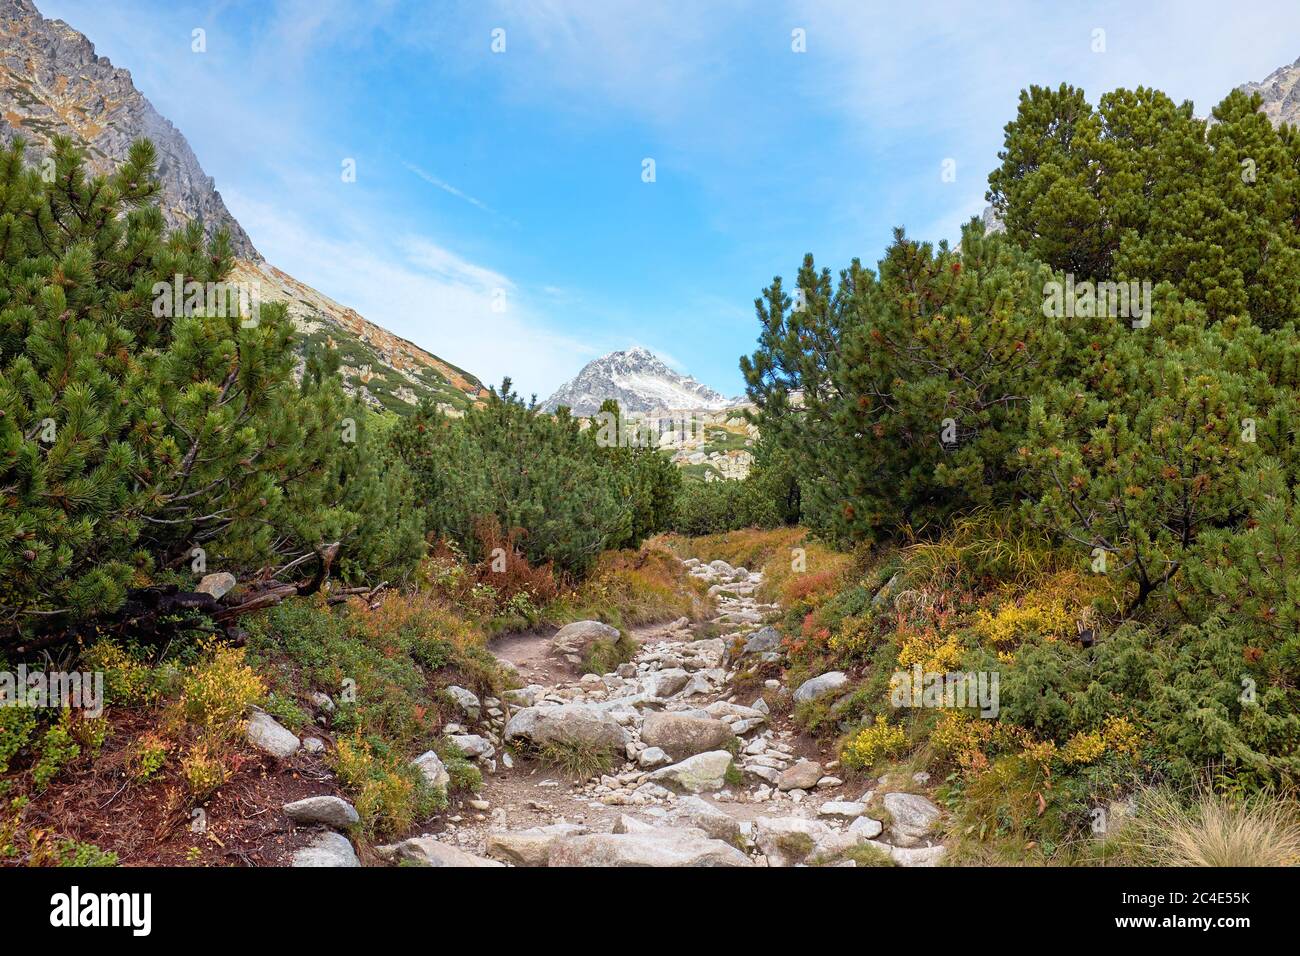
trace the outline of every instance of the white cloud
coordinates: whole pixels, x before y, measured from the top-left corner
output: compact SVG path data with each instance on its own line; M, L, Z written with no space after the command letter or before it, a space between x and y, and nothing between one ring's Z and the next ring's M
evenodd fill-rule
M480 377L487 384L498 384L503 376L511 375L520 394L536 392L544 399L596 352L590 344L550 330L513 281L496 270L469 261L424 236L404 236L389 245L362 231L343 239L331 238L278 204L272 205L240 196L234 197L244 225L255 238L268 261L372 321ZM496 290L505 290L505 311L494 309Z

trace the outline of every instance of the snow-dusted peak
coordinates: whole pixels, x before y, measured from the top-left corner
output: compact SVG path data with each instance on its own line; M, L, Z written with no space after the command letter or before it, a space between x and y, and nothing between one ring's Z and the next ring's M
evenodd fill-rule
M614 398L624 412L645 412L662 409L721 409L735 402L691 377L681 375L670 368L650 350L639 346L610 353L587 364L576 377L556 391L545 403L543 409L553 412L562 406L568 406L575 415L585 416L595 414L606 399Z

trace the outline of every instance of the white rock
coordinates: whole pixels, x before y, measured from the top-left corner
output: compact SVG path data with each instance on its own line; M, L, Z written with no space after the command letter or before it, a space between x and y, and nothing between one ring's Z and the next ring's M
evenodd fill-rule
M489 833L486 840L486 856L520 866L546 866L551 848L557 840L567 836L579 835L587 832L587 828L581 825L561 822L546 826L536 827L520 831L500 831Z
M883 829L881 821L865 816L860 816L849 825L849 832L857 834L866 839L872 839L880 835Z
M451 685L445 688L446 693L450 695L457 705L466 715L471 720L477 720L480 713L481 704L477 695L467 689L455 685Z
M840 671L831 671L805 681L795 692L794 699L797 703L812 701L834 693L848 684L848 676Z
M694 829L656 828L648 832L593 834L562 838L551 848L550 866L641 867L677 867L722 866L743 867L752 865L748 856L727 843L709 838Z
M424 777L431 787L445 790L450 782L450 775L436 752L431 749L410 762L420 770Z
M862 816L867 811L865 804L849 801L831 801L823 804L818 811L819 816L839 819L852 820Z
M264 711L256 710L251 714L246 726L245 733L249 742L261 751L279 759L285 759L296 753L300 746L300 741L295 735Z
M638 765L644 768L651 768L671 762L671 758L659 747L647 747L638 754L637 759Z
M308 825L313 824L321 824L337 828L346 828L359 822L359 817L354 807L346 801L334 795L324 795L306 798L283 805L283 811L297 823Z
M405 861L432 867L496 867L504 864L474 855L454 846L440 841L431 835L409 838L394 844L376 847L375 852L380 858L392 862Z
M930 835L934 826L941 816L941 810L927 798L916 794L896 792L886 794L882 800L892 819L889 829L890 836L895 845L902 847L913 847Z
M478 759L490 759L495 753L495 749L492 744L483 737L478 735L462 734L450 735L448 739L468 757Z
M692 756L676 764L653 771L650 775L651 780L667 784L688 792L697 793L713 790L720 790L725 784L725 776L732 763L731 754L725 751L713 751Z
M291 858L290 866L296 868L325 867L359 867L360 863L350 842L347 838L334 831L325 831L315 837L311 843L295 852Z

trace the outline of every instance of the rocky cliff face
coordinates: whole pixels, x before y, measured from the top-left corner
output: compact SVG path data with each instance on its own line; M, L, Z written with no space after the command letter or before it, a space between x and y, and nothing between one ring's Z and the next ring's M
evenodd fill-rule
M1300 86L1296 85L1300 77L1300 58L1293 63L1280 67L1258 83L1250 82L1238 87L1247 93L1258 92L1263 100L1261 109L1276 126L1285 123L1295 126L1300 120Z
M7 144L20 135L27 143L29 161L48 155L54 135L66 136L85 149L90 167L104 173L124 161L132 141L148 137L157 148L162 212L172 227L199 220L210 235L223 228L229 232L237 261L231 280L253 285L261 302L284 302L299 331L298 350L329 344L339 350L345 387L374 407L405 413L427 397L454 415L486 394L478 379L408 341L398 337L264 261L239 223L235 220L183 136L134 86L129 72L96 55L91 41L62 21L45 19L30 0L0 0L0 142Z
M169 225L174 227L193 220L201 221L210 234L222 228L228 229L236 256L257 261L262 259L244 230L228 211L211 177L206 175L183 135L134 87L129 72L96 55L92 42L62 21L45 19L30 0L0 0L0 140L7 145L18 135L28 143L29 156L47 156L53 136L64 135L86 150L89 163L97 172L106 172L125 157L132 140L148 137L158 152L158 175L163 188L160 204Z
M687 376L677 374L647 349L638 347L608 354L587 364L577 376L554 393L542 407L549 412L566 405L575 415L585 416L595 414L604 400L615 399L624 413L645 412L662 409L721 409L732 403L725 396Z

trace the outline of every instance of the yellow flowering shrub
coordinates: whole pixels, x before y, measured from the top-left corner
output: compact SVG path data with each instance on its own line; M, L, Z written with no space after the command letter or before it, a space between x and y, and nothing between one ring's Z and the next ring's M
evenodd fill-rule
M228 779L228 770L219 745L210 739L205 737L194 744L181 762L181 773L193 798L197 801L202 801L216 791Z
M103 673L105 697L111 703L132 706L150 703L157 695L157 684L155 672L149 665L132 657L122 647L104 638L86 650L83 656L83 665L90 671Z
M869 768L885 757L897 756L903 752L907 743L906 735L901 727L888 724L883 716L877 716L874 722L857 732L844 746L841 753L841 758L844 765L851 769Z
M1059 756L1064 763L1071 766L1091 764L1100 758L1106 751L1106 744L1099 731L1078 732L1060 749Z
M1076 734L1062 747L1060 753L1062 761L1069 765L1084 765L1093 763L1107 753L1130 758L1137 756L1140 744L1140 733L1125 716L1113 715L1105 719L1100 729Z
M871 626L871 618L867 615L855 615L844 618L828 641L830 649L838 655L849 657L865 655L870 652L874 636Z
M1125 716L1113 715L1104 719L1101 733L1104 741L1109 749L1125 756L1134 757L1138 755L1141 739L1140 731Z
M422 785L420 773L404 761L394 757L382 758L377 756L365 739L356 736L338 738L334 755L334 769L351 794L363 827L368 834L396 834L408 830L416 820L446 805L445 794Z
M183 681L180 708L185 720L206 731L228 736L235 732L249 707L262 701L267 691L264 680L244 661L244 649L214 644L205 659L187 669Z
M934 628L925 628L920 630L899 632L902 639L898 660L900 668L909 668L917 663L921 664L923 671L943 673L956 669L960 663L965 650L954 632L944 634Z
M975 630L982 640L1000 649L1014 647L1030 634L1038 634L1050 639L1064 637L1075 631L1075 615L1066 609L1064 598L1044 600L1029 596L1020 601L1004 605L993 612L982 608L976 611L972 622Z
M940 717L929 737L931 744L941 757L951 758L963 769L977 769L987 764L987 751L993 739L996 725L995 721L974 717L961 711L947 710Z
M1050 640L1072 638L1076 632L1076 623L1094 598L1104 593L1108 583L1096 580L1098 575L1085 576L1073 571L1062 571L1042 579L1038 586L1016 597L1007 594L1007 600L994 610L983 608L976 611L971 622L980 639L1001 652L1010 652L1027 637L1037 634Z

